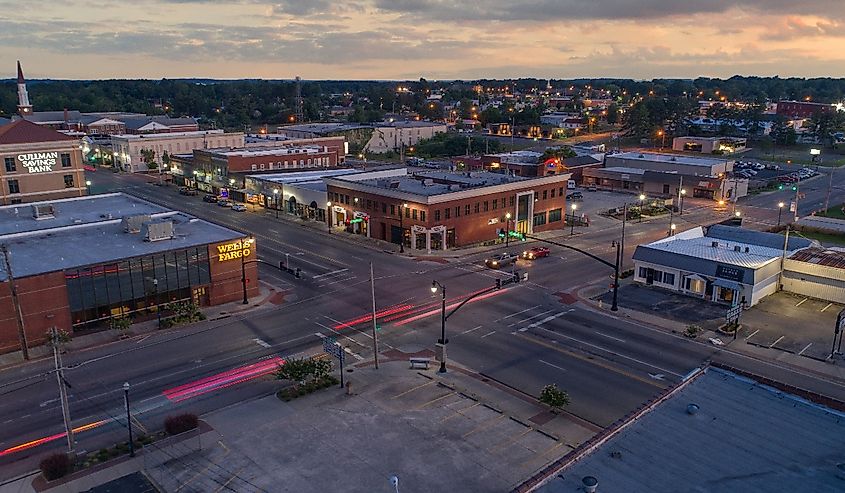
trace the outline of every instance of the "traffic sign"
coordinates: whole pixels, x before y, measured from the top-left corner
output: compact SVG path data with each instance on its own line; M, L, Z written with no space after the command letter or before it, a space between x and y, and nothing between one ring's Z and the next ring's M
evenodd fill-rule
M324 352L331 355L340 360L343 361L344 357L344 351L341 345L336 342L335 338L331 337L326 337L323 341L324 348Z

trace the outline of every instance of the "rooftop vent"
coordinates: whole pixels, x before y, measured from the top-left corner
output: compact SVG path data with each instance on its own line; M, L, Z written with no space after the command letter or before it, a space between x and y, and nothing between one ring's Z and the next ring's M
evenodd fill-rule
M173 223L171 220L157 220L155 221L149 221L142 224L142 233L144 240L152 242L169 239L173 239L175 235Z
M137 233L141 231L143 224L151 220L151 216L147 214L141 215L127 216L122 218L121 224L124 232L129 233Z
M694 415L698 413L699 409L699 405L692 403L690 403L686 408L686 413L690 415Z
M718 241L712 241L711 243L711 247L716 248L717 248L719 244L718 245Z
M742 248L741 246L737 245L734 246L734 251L739 252L741 252Z
M582 478L582 483L584 492L589 493L595 493L597 489L598 481L596 477L590 476L586 476Z
M32 204L32 210L33 216L36 220L51 219L55 217L55 210L53 204Z
M645 158L644 154L639 154L638 157L641 158Z
M426 186L432 186L434 183L433 179L424 179L423 181L423 185Z
M400 183L397 179L396 181L391 181L389 184L389 188L399 189Z
M750 251L750 247L745 246L747 247L744 248L744 252L747 253L751 252Z
M674 156L670 158L670 161L677 161L677 157Z
M450 185L449 186L449 190L452 191L458 191L462 188L460 184L452 184Z

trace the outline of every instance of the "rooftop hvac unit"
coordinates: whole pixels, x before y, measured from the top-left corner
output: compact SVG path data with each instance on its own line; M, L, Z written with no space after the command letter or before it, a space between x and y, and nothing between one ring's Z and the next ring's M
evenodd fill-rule
M37 220L50 219L54 218L54 214L55 212L53 204L33 204L32 207L33 217Z
M741 252L741 246L737 245L734 246L734 251L739 252Z
M163 240L172 239L174 236L174 226L172 220L158 220L154 221L149 221L142 224L142 233L144 241L148 241L153 242Z
M450 185L449 186L449 190L452 191L458 191L462 188L460 184L452 184Z
M122 218L121 224L124 232L129 233L136 233L140 232L143 224L151 220L151 215L145 214L141 215L126 216Z
M423 185L426 186L432 186L434 183L433 179L424 179L423 181Z
M391 181L389 184L389 188L399 188L400 182L398 181Z
M718 241L712 241L711 243L711 247L716 248L718 247Z

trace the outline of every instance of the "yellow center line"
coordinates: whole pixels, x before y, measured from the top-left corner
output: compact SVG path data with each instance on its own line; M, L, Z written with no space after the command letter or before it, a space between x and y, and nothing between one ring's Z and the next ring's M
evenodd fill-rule
M437 383L437 382L433 380L420 385L419 385L392 397L392 399L396 399L423 387Z

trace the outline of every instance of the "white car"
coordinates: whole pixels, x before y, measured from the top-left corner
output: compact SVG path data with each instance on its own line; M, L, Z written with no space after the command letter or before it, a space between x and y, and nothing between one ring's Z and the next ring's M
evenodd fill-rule
M231 210L238 212L244 212L247 210L246 206L242 204L236 203L231 206Z
M765 169L765 166L763 164L759 163L755 163L752 165L755 170L761 170Z

